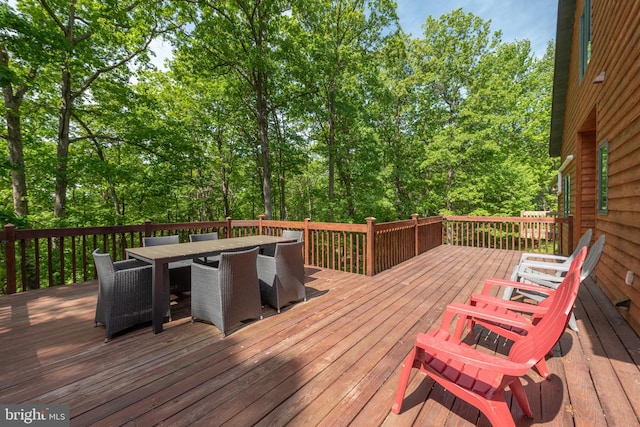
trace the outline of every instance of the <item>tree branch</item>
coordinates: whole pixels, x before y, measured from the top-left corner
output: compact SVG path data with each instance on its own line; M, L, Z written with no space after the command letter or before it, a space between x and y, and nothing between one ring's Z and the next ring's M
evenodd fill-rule
M48 15L52 18L58 27L66 34L66 28L63 23L59 20L55 13L50 6L46 0L39 0L40 3L46 11Z
M90 77L87 80L78 90L71 94L71 98L74 99L81 95L90 87L92 83L102 75L119 67L125 64L146 50L152 41L157 35L155 27L151 34L153 34L146 41L144 45L130 53L129 55L113 64L109 66L102 68L98 70Z

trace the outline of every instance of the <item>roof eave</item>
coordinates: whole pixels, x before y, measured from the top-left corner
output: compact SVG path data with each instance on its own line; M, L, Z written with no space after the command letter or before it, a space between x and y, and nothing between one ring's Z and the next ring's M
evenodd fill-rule
M554 70L552 102L550 139L549 142L549 154L553 157L561 156L562 135L563 131L570 62L574 20L576 5L574 0L558 0L558 7L556 36L556 44Z

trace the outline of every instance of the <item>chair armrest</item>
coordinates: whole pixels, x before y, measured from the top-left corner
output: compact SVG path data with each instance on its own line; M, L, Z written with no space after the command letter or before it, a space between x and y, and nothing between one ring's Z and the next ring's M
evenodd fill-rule
M559 255L550 254L534 253L525 253L521 255L520 263L526 262L530 260L535 262L536 259L542 260L543 259L547 259L556 260L562 262L566 261L570 257Z
M475 321L482 321L506 325L523 329L528 331L532 325L525 317L505 317L492 310L488 310L481 307L466 304L456 303L452 303L446 307L441 328L446 330L449 326L454 315L459 315L453 337L459 340L468 320Z
M518 288L526 289L540 292L548 294L550 293L550 290L546 287L534 284L528 284L517 281L510 280L506 279L490 278L485 281L484 287L483 285L482 295L489 295L490 289L495 286L503 287Z
M531 284L514 281L503 279L490 278L486 280L482 291L482 295L489 296L489 291L492 286L508 287L522 289L539 292L549 295L553 293L553 289L543 286L536 284Z
M506 279L490 278L485 280L482 292L483 295L489 295L491 288L495 286L502 287L515 287L520 283L515 281Z
M563 281L564 277L546 275L542 273L534 272L525 272L520 274L520 278L528 282L548 288L556 290L562 281ZM545 290L536 290L536 292L542 292L546 294L549 292ZM519 289L524 289L520 286L518 286Z
M570 269L570 264L552 263L540 262L530 261L526 261L520 264L519 269L527 268L532 269L540 269L551 270L561 272L566 272Z
M548 311L548 307L525 303L516 301L506 300L499 298L486 295L476 294L472 294L470 300L470 305L475 305L478 303L483 303L489 305L498 306L514 311L541 315L546 313Z
M129 259L125 260L119 261L113 263L114 269L116 271L140 267L151 267L151 264L145 262L137 259Z
M527 363L518 363L486 353L481 352L463 344L457 344L425 334L418 334L416 341L416 346L423 349L431 355L437 355L440 360L444 356L455 361L481 369L489 370L501 374L512 376L520 376L525 374L529 370L531 365Z
M113 288L115 293L126 292L133 292L137 289L151 293L152 273L152 267L149 265L144 266L119 270L115 272L114 277Z
M206 264L193 262L192 264L191 262L191 269L194 270L202 270L205 272L216 273L219 271L219 267L216 267L209 264Z

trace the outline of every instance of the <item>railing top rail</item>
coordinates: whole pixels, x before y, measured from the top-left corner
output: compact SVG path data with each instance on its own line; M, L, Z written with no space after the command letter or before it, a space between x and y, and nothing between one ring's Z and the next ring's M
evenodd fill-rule
M536 218L528 217L488 217L466 216L446 216L442 218L445 221L457 221L480 222L501 222L524 223L565 223L569 222L569 218L551 217L540 217Z
M157 231L175 230L194 229L212 227L223 227L227 225L227 221L207 221L209 222L185 223L146 224L85 227L80 227L33 229L15 229L15 236L16 240L22 239L68 237L74 236L114 234L134 232L143 232L147 230L152 232ZM0 231L0 241L6 241L7 239L5 230ZM253 222L257 225L257 220Z
M352 224L330 223L318 223L310 222L308 225L308 229L313 230L343 231L352 232L357 232L366 233L367 229L367 224Z
M147 225L150 231L182 230L188 229L192 229L212 227L223 227L227 225L227 221L207 221L205 222L194 222L172 223L157 224L153 223L148 223Z
M419 225L425 225L437 223L441 223L445 217L441 216L435 216L431 217L417 218L418 224Z
M416 225L415 221L411 220L406 220L400 221L389 222L378 224L376 224L375 231L381 231L396 230L406 228L412 228Z
M306 226L304 221L291 221L269 220L262 220L262 225L269 227L286 228L291 229L293 228L298 229L302 229Z
M260 221L256 220L232 220L231 222L231 226L234 227L245 227L250 226L248 227L258 226Z
M144 225L130 225L126 226L109 226L93 227L71 228L59 228L37 229L16 229L15 234L16 240L24 239L43 238L50 238L67 237L87 235L92 235L115 234L133 232L142 232L146 229ZM2 236L0 233L0 239Z

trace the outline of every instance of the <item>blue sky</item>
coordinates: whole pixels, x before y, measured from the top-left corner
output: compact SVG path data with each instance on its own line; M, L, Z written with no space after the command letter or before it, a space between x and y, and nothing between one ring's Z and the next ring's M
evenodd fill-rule
M529 39L536 55L541 56L546 49L547 42L555 39L555 35L558 0L396 0L398 14L402 28L415 37L421 37L423 33L422 27L428 15L438 18L442 15L456 9L461 8L467 13L471 12L486 21L490 19L492 31L502 30L503 40L507 42L517 40ZM152 47L157 53L156 63L161 64L163 58L170 53L170 48L159 40L154 43ZM10 5L15 6L15 0L7 0Z
M491 21L491 31L502 30L502 41L507 42L526 39L530 40L533 52L540 57L544 54L548 42L555 39L558 0L396 0L398 14L401 26L406 33L410 33L414 37L422 37L423 33L422 27L428 15L437 18L455 9L462 8L465 13L472 13L485 21ZM157 56L154 63L161 64L169 49L167 45L158 40L152 46Z
M403 30L415 37L423 37L423 26L428 15L435 18L461 7L466 14L470 12L486 21L491 20L491 31L502 30L502 40L506 42L517 40L529 39L533 50L538 57L544 54L548 41L555 40L556 21L558 0L396 0L397 5L397 11Z

